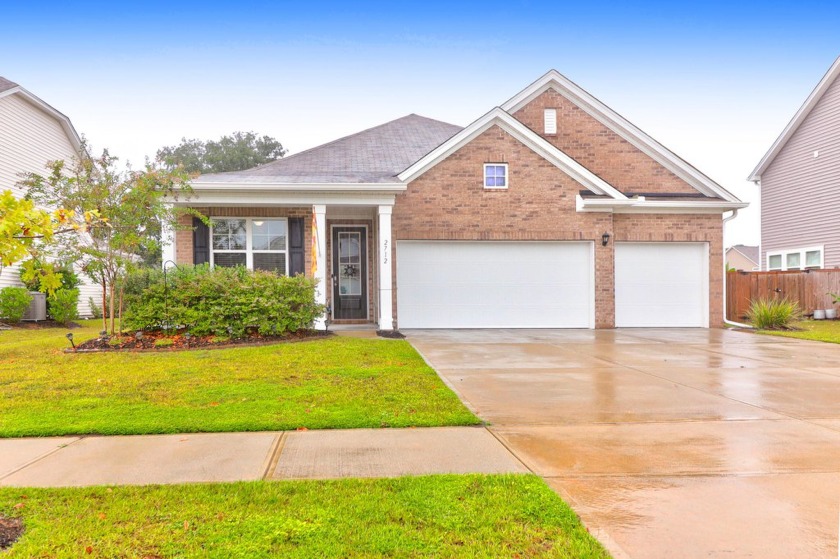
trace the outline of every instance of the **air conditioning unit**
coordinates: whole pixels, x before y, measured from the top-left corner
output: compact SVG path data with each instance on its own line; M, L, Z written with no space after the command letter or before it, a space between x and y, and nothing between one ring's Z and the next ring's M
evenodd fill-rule
M43 321L47 319L46 294L39 292L30 292L32 299L28 309L24 315L23 320L32 321Z

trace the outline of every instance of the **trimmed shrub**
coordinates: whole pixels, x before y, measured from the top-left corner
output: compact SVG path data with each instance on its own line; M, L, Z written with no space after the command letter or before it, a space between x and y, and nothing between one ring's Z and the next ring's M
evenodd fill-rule
M25 314L33 298L25 287L6 287L0 290L0 318L1 318L13 323L19 322Z
M254 329L264 335L280 334L311 328L316 318L324 312L324 306L315 303L315 281L301 276L287 277L264 271L249 271L242 267L232 268L217 267L212 269L205 265L176 267L167 270L166 281L162 272L147 270L132 275L125 281L123 326L135 330L165 330L185 328L194 335L206 335L242 337L248 329Z
M78 309L79 291L76 287L72 289L57 289L48 299L49 313L55 321L62 324L66 324L78 318Z
M751 324L757 328L774 330L788 328L790 323L801 318L802 314L798 302L785 298L781 299L761 299L752 301L749 309L747 313L747 317Z

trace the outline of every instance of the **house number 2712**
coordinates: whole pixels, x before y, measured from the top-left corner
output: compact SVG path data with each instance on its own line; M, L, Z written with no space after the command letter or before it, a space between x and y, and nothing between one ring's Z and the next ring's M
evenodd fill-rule
M383 244L383 264L388 264L389 260L389 241L384 239Z

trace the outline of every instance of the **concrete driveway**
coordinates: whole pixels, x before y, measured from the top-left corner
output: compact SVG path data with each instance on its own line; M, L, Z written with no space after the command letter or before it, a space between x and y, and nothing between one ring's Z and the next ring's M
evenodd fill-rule
M491 430L530 469L545 478L571 505L616 558L745 557L764 558L838 558L838 504L840 500L840 346L721 330L681 329L632 329L609 331L519 331L515 330L407 331L408 338L470 407L491 424Z

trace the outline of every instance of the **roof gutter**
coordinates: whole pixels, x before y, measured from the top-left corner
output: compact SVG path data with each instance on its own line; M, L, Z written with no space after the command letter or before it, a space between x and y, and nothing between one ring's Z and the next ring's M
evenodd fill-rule
M724 270L723 281L723 319L725 324L732 326L749 329L754 329L754 327L750 325L728 320L726 316L727 306L727 287L726 283L727 279L726 259L726 255L724 251L723 258L723 266ZM731 215L723 219L723 234L725 235L726 224L738 216L738 209L734 209Z
M745 202L719 201L671 200L648 200L643 196L623 200L607 199L586 199L577 194L576 199L576 211L581 212L593 211L597 212L630 213L644 211L653 211L674 210L686 213L693 211L701 212L717 212L734 211L747 207L749 204Z
M222 182L204 182L197 180L190 183L193 191L221 192L225 191L242 192L274 192L278 191L291 192L319 192L342 193L350 192L387 193L404 192L408 186L404 183L295 183L273 182L246 182L238 181Z

